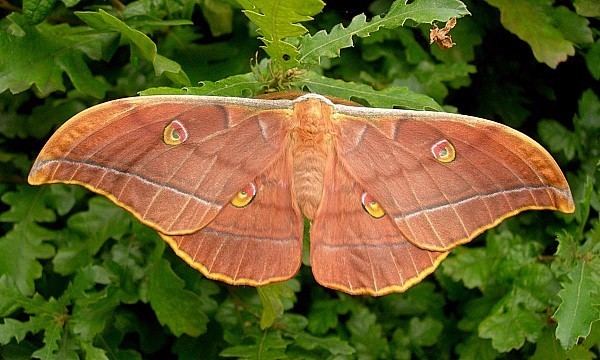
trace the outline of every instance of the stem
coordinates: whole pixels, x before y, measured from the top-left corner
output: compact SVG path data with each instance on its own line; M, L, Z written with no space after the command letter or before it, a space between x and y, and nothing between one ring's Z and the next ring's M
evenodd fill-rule
M0 176L0 183L22 184L27 184L27 182L25 178L21 176L15 175L9 175L7 176Z
M124 11L126 7L125 6L121 1L117 0L112 0L111 2L113 7L118 11L120 12Z
M12 4L7 0L0 0L0 9L4 9L9 11L10 12L19 12L23 11L18 7Z
M554 261L555 257L554 255L540 255L537 257L540 262L550 262Z

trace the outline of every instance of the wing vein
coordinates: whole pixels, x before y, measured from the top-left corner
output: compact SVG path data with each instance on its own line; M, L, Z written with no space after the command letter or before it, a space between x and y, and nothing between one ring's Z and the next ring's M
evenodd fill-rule
M365 252L367 256L369 263L369 264L371 275L373 282L373 286L376 292L379 290L377 284L373 263L368 249L366 249Z
M187 155L183 161L179 162L178 166L172 170L171 174L167 180L166 179L166 183L170 183L173 178L178 172L186 161L190 158L191 154L192 155L194 151L193 148ZM146 219L146 216L148 212L152 207L154 203L164 188L161 187L154 194L142 216L142 219ZM188 197L186 201L190 201L191 197ZM170 229L171 227L167 228Z
M532 187L519 187L512 189L501 190L485 194L478 194L464 198L453 203L455 205L465 204L475 199L493 198L498 195L514 193L525 191L531 192L534 190L540 190L544 189L551 188L560 193L564 193L564 190L551 186L536 186ZM442 204L440 205L435 205L428 208L424 208L400 215L394 217L394 219L407 219L424 214L434 212L441 209L446 208L453 204Z
M214 256L210 266L208 269L209 272L212 272L212 269L215 263L220 252L224 245L224 241L221 241L221 242Z
M248 247L248 242L246 242L240 258L240 260L237 267L234 275L233 278L234 281L237 280L238 275L243 261Z
M112 168L108 168L102 165L96 164L89 162L78 161L63 159L54 159L52 160L45 160L41 161L39 167L42 167L48 164L56 163L60 164L65 163L73 165L77 165L81 164L87 167L98 169L98 170L110 172L127 177L133 177L148 185L158 187L166 187L170 190L182 196L188 196L207 206L221 206L221 204L211 200L202 198L196 195L174 187L167 184L154 181L140 175L134 173L130 173Z
M391 257L398 275L400 280L400 284L403 285L404 283L404 279L400 271L396 260L392 250L390 248L389 251L388 251Z
M185 203L181 207L179 211L174 217L173 221L169 224L168 229L172 229L173 225L177 222L187 207L190 201L191 201L191 197L188 197ZM214 165L216 161L217 156L214 156L213 159L209 165L207 170L203 173L203 175L201 179L197 180L197 184L195 190L194 188L193 194L196 194L202 182L205 178L207 174ZM206 208L204 213L202 216L202 220L206 214L210 208ZM194 150L189 154L193 154L195 152L195 148Z

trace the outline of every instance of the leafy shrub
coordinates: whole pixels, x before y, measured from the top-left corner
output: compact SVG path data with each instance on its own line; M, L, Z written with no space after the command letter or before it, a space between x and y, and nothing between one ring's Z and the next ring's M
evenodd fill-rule
M267 359L422 358L493 359L497 358L588 359L598 356L600 307L600 108L598 80L600 76L600 6L596 0L576 0L572 2L487 0L483 2L450 0L378 1L353 7L333 1L326 6L318 0L179 0L139 0L130 3L68 0L24 0L20 3L0 0L0 235L0 356L7 359L126 359L178 357L184 359L223 357ZM82 109L109 99L141 94L185 94L249 96L280 89L300 89L358 101L370 106L455 111L490 118L518 128L543 142L564 168L577 200L575 215L535 212L519 215L452 253L437 272L407 292L378 298L354 297L317 287L306 265L294 280L261 288L233 287L207 280L176 257L154 232L108 201L75 186L56 185L33 188L26 184L26 173L44 141L57 126ZM459 20L452 34L456 46L446 51L427 43L432 22L441 25L454 16Z

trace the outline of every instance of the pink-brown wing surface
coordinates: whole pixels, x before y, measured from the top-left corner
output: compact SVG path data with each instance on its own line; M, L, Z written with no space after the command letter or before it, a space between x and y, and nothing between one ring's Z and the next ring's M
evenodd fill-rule
M61 182L79 184L104 195L131 212L143 222L166 234L186 234L197 230L208 224L240 189L251 181L282 155L291 111L287 109L273 109L255 106L253 100L182 96L149 96L117 100L95 106L78 114L68 121L52 136L39 155L29 175L29 182L33 184Z
M291 165L289 157L284 155L252 182L256 190L255 196L248 205L239 208L229 204L204 228L191 234L174 236L162 235L181 258L208 277L232 284L257 286L290 278L296 273L301 263L303 220L292 196L291 183Z
M374 218L363 208L360 200L364 189L347 171L341 162L333 155L328 162L324 180L323 197L311 228L311 262L313 274L318 282L324 286L340 290L352 294L384 295L391 292L400 292L415 284L432 272L448 253L424 250L412 244L397 227L389 216Z
M571 192L563 174L550 154L534 141L518 131L494 122L467 116L432 112L386 111L338 106L335 124L336 128L335 147L339 157L351 176L382 206L386 213L409 241L422 248L434 251L445 251L466 242L510 216L527 209L554 209L571 213L574 209Z

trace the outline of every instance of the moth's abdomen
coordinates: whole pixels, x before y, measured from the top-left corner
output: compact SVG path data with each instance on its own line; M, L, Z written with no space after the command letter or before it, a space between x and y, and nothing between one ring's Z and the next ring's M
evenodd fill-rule
M296 144L293 150L294 157L293 166L293 171L294 180L293 184L297 202L302 212L307 218L312 220L321 200L323 189L323 180L327 155L326 147L319 147L307 146L303 144Z
M331 114L333 110L331 104L323 101L321 96L307 96L300 99L294 106L294 114L295 122L291 135L291 149L293 160L293 186L297 203L305 217L312 220L321 201L323 190L323 181L328 155L332 153L331 130Z

